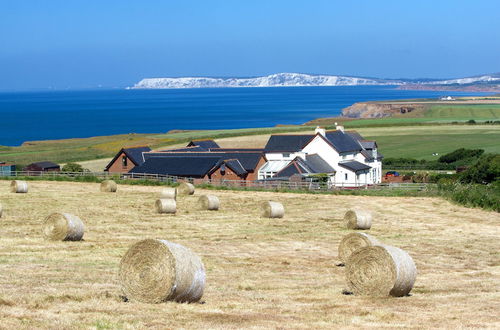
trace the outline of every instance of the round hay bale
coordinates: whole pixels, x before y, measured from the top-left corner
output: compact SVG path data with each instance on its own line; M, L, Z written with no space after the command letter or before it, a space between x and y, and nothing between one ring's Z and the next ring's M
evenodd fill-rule
M177 188L177 194L182 195L193 195L195 191L195 188L193 184L186 182L182 182Z
M161 190L160 194L160 198L167 198L176 200L177 194L177 190L174 188L165 188Z
M201 299L205 285L205 270L201 259L189 249L181 245L164 240L147 239L134 244L126 253L120 262L119 279L125 296L130 300L151 303L158 303L166 301L187 302L195 302Z
M156 211L161 214L165 213L170 214L175 214L176 212L176 203L175 199L167 198L161 198L157 200L156 199L155 205Z
M283 218L284 216L285 211L283 206L281 203L272 201L267 201L262 204L263 212L263 217L270 218Z
M378 296L393 296L398 297L407 295L411 290L414 284L417 272L416 267L410 255L401 249L391 246L381 245L370 246L359 249L352 254L347 261L346 266L346 276L347 282L352 292L359 295Z
M220 202L218 197L214 195L203 195L199 198L198 202L202 210L218 210L220 206Z
M105 180L101 182L101 184L100 188L101 192L116 192L117 190L117 185L115 181L111 180Z
M46 239L50 240L61 241L77 241L81 240L84 234L84 225L80 218L74 215L66 213L53 213L46 218L44 222L43 232Z
M354 232L356 233L351 233L344 236L339 245L338 250L338 255L340 260L345 263L351 254L355 251L363 247L376 245L380 244L378 240L374 237L370 235L364 233Z
M11 182L10 189L12 193L27 193L28 191L28 185L26 181L14 180Z
M370 229L372 222L372 216L369 211L361 210L348 210L344 216L344 220L348 229Z

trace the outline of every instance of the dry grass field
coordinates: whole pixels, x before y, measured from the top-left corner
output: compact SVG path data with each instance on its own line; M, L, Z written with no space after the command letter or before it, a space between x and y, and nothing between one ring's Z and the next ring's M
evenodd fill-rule
M117 193L101 193L96 183L30 182L29 194L9 194L9 181L0 181L0 200L5 210L0 222L0 329L72 328L319 328L398 327L421 328L500 327L500 217L498 213L460 207L436 198L402 198L314 195L262 192L210 191L221 198L221 211L198 211L195 201L203 191L196 191L195 196L179 198L177 216L154 214L153 204L161 187L120 186ZM206 265L207 283L203 303L187 304L167 303L152 305L122 301L117 275L120 259L132 244L143 238L162 238L185 245L200 255ZM417 263L418 277L410 296L399 298L373 298L341 294L345 287L344 268L336 266L338 244L347 231L340 220L347 208L361 205L373 211L374 223L369 233L386 243L405 249ZM57 210L77 215L87 224L83 242L52 242L43 240L41 224L44 218ZM264 219L260 217L259 202L270 199L279 200L285 205L286 214L284 219Z

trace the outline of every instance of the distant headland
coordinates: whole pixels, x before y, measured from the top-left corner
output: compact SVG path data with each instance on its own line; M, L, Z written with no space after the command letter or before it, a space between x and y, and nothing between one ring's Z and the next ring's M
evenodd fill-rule
M454 91L467 90L494 92L500 92L500 73L481 75L470 77L459 78L442 80L438 79L389 79L361 77L338 75L330 75L294 73L278 73L265 76L240 78L236 77L178 77L156 78L147 78L143 79L128 89L171 89L194 88L224 88L247 87L281 87L316 86L357 86L384 85L397 86L402 89L456 90Z

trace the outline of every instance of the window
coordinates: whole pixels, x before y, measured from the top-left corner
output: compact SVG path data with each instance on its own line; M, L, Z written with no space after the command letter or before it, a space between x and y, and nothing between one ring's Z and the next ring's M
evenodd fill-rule
M128 163L127 156L123 156L122 159L122 165L123 167L127 167Z
M345 173L345 181L349 180L348 179L348 173Z
M283 158L287 158L290 157L290 153L284 153L282 154Z
M344 160L348 157L346 155L342 155L342 160Z

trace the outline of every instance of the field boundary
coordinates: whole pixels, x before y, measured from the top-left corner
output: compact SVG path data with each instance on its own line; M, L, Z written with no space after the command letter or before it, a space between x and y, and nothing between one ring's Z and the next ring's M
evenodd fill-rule
M243 180L208 180L196 178L189 178L158 174L140 173L120 173L98 172L65 172L15 171L8 175L0 175L0 178L6 180L24 179L31 180L44 179L76 181L99 181L108 179L123 180L129 180L138 184L144 181L155 182L160 184L175 185L181 182L190 182L197 185L226 188L243 188L267 190L282 190L280 189L303 191L328 191L351 190L372 190L370 191L385 190L425 191L435 186L434 184L424 183L383 183L371 185L366 185L358 183L344 183L340 186L330 186L325 183L310 181L270 180L259 180L255 181Z

